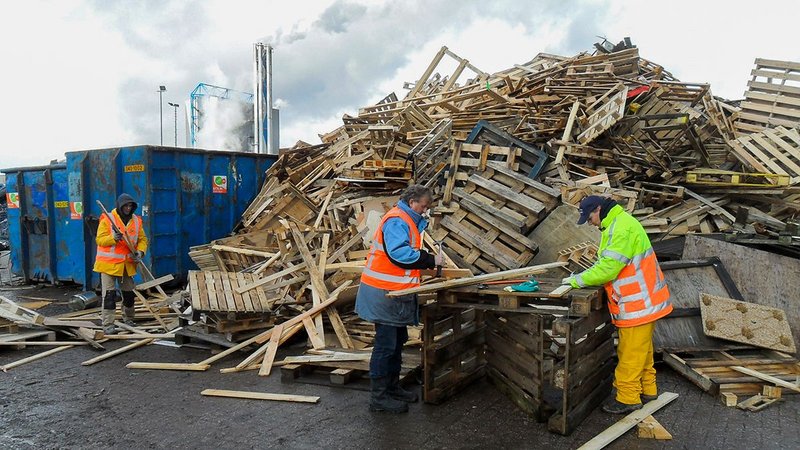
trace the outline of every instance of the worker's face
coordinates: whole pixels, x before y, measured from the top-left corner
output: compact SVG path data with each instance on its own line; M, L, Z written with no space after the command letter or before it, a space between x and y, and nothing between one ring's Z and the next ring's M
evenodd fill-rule
M588 222L593 225L599 228L600 228L601 224L600 213L601 207L599 206L593 211L592 211L588 217Z
M133 203L127 203L122 206L122 211L125 216L130 215L132 212L134 207Z
M420 200L410 200L409 205L411 209L421 215L425 213L430 207L432 200L431 198L426 196L421 198Z

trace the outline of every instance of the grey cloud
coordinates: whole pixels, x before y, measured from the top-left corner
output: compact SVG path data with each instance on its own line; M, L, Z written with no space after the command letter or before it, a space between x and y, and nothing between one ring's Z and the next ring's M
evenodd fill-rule
M348 23L356 21L362 17L367 10L365 6L357 4L352 4L344 2L337 2L322 13L316 23L323 31L337 33L342 33L346 31Z
M508 66L527 60L542 51L571 55L580 50L590 50L606 13L601 7L590 3L553 1L536 2L502 1L491 2L440 0L436 1L408 1L366 6L343 1L332 3L307 30L299 30L297 24L289 24L265 36L254 35L251 42L243 42L235 48L221 48L206 40L198 31L212 20L204 11L201 2L95 2L96 8L105 14L131 46L153 57L158 56L168 61L178 75L166 80L159 74L136 74L122 85L121 94L126 106L122 120L138 135L150 142L158 142L157 94L153 91L160 84L166 84L172 102L179 96L181 105L199 81L250 92L252 88L252 42L271 42L274 46L274 95L287 103L281 111L281 122L285 125L328 119L339 111L357 112L358 108L389 93L378 91L378 87L408 63L409 55L443 32L457 31L478 18L503 20L511 26L522 25L528 34L535 34L545 25L557 22L568 30L563 40L551 42L549 48L521 49ZM216 62L228 80L204 79L205 68ZM284 143L298 138L306 139L331 130L308 130L308 136L285 136ZM492 36L487 36L484 51L491 46L508 46L514 42L492 42ZM450 48L469 60L473 48ZM170 29L166 38L163 29Z

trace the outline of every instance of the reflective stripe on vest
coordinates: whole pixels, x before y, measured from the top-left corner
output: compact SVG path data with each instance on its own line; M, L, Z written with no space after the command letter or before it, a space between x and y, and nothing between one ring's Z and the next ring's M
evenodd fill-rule
M126 261L133 262L133 258L130 258L130 250L124 241L125 240L121 240L113 246L97 246L96 259L97 261L113 263L121 263ZM121 220L116 213L115 209L110 215L113 219L118 229L126 234L130 242L135 248L138 242L139 231L141 226L141 218L135 215L132 216L127 226L123 224ZM108 221L108 217L103 214L101 221ZM113 231L109 221L109 228Z
M653 249L650 248L641 254L635 255L620 272L617 278L605 285L606 290L609 297L609 307L613 322L618 326L635 326L650 322L666 315L672 310L669 292L662 272L659 266ZM624 262L625 257L614 252L603 251L602 255Z
M361 282L376 288L395 291L419 286L421 274L419 269L403 269L393 264L386 253L383 238L382 227L388 219L396 217L404 221L409 226L409 241L412 248L419 251L421 247L421 237L416 225L408 214L399 208L394 206L382 219L374 235L373 240L361 278Z

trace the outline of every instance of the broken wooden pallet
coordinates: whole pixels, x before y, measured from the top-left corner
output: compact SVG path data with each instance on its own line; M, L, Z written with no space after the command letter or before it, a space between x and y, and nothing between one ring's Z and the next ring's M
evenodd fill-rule
M246 273L211 271L189 271L189 288L193 308L198 311L215 311L226 312L230 311L253 312L267 312L271 310L271 297L260 287L241 293L236 290L242 287L250 285L257 281L252 274Z
M713 395L720 395L724 393L731 393L737 395L753 395L761 393L764 386L773 384L759 378L745 374L733 369L733 367L745 367L790 383L796 383L800 374L800 366L795 358L781 352L759 349L742 349L744 350L708 351L680 353L663 352L663 361L683 376L705 391Z
M748 89L745 93L745 100L740 103L741 109L734 124L737 130L742 133L760 132L766 127L782 126L791 128L800 125L800 88L795 84L800 78L800 63L756 58L755 67L751 72L752 77L748 84Z
M759 132L742 136L730 142L735 156L748 166L761 173L773 173L791 176L791 184L795 184L800 181L800 133L797 128L792 129L779 126L773 129L765 129Z

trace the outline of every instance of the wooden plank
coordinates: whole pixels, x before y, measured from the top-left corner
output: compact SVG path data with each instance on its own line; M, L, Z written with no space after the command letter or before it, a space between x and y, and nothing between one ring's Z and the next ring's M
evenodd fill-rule
M169 274L150 281L144 282L135 286L135 289L140 291L148 289L162 284L173 280L174 278L172 274Z
M69 349L73 347L73 345L65 345L39 353L35 355L24 358L1 366L0 367L4 373L11 369L18 366L26 364L30 362L38 360L59 352Z
M133 369L167 370L190 371L206 371L210 366L209 364L195 363L167 363L145 362L131 362L126 365L126 368Z
M155 339L144 339L127 345L115 350L107 352L101 355L91 359L85 361L80 364L86 366L92 365L96 363L112 357L117 355L151 343Z
M280 343L280 339L283 333L284 328L284 324L277 324L274 328L262 362L262 365L259 371L259 376L269 376L271 372L272 366Z
M773 376L762 373L752 369L740 366L731 366L730 368L737 371L774 384L778 386L792 390L796 392L800 393L800 386L780 379Z
M281 278L286 275L291 274L299 270L306 268L306 263L302 263L294 266L253 282L253 283L246 285L238 287L235 292L242 294L250 290L263 285L270 282Z
M247 311L259 311L256 309L258 302L253 299L254 295L251 294L252 289L249 289L242 292L241 291L243 302ZM246 284L243 273L236 273L237 278L240 286Z
M191 296L191 304L195 310L203 310L203 305L200 300L200 291L199 293L197 278L203 272L195 271L189 271L188 275L189 281L189 289Z
M566 266L567 262L554 262L534 266L481 275L465 278L455 279L397 291L387 293L387 297L394 297L412 294L435 292L446 289L464 286L475 285L490 281L497 281L524 277L542 273L552 269Z
M657 411L664 406L678 397L677 393L666 392L659 395L658 399L647 403L640 409L629 414L613 425L577 449L580 450L598 450L603 448L634 427L640 422Z
M310 318L307 317L303 319L303 324L313 348L316 349L321 349L325 347L325 342L322 338L320 334L318 333L317 328ZM320 315L316 316L320 318Z
M317 403L321 397L315 396L309 396L282 394L277 394L261 392L240 391L212 389L206 389L201 392L201 395L210 396L247 399L263 400L308 403Z

